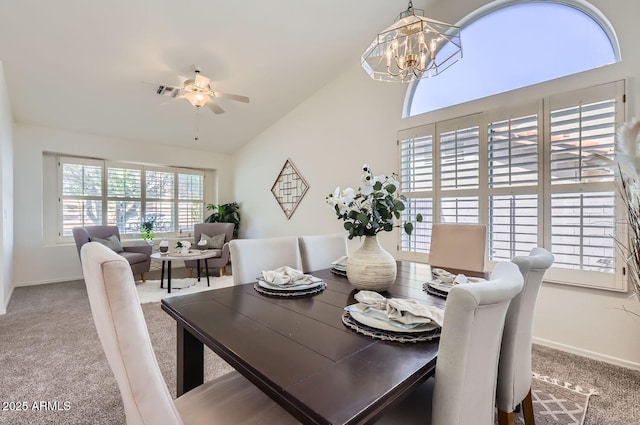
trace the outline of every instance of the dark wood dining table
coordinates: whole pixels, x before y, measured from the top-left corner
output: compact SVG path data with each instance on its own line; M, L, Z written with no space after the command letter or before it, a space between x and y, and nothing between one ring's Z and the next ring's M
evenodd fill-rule
M344 306L355 303L354 296L358 290L349 284L348 280L326 269L310 273L328 283L322 293L307 297L291 298L266 296L256 291L252 283L162 299L162 309L177 321L177 392L178 396L203 383L204 345L212 350L304 424L367 424L373 422L434 373L438 347L438 340L415 343L404 343L378 340L355 332L344 325L341 320ZM396 282L383 296L419 299L436 306L443 306L445 300L426 294L421 286L432 278L429 265L409 262L399 262Z

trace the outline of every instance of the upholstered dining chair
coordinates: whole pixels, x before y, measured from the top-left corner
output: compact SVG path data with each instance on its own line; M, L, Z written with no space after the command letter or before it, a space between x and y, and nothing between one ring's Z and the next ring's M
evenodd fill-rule
M235 239L230 242L230 249L233 272L232 273L234 285L237 285L255 282L257 277L265 270L272 270L282 266L288 266L300 270L301 268L301 262L298 241L297 237L279 237L275 238L243 239Z
M331 267L331 263L343 256L346 256L348 251L346 234L342 233L335 234L299 236L298 239L302 264L302 269L305 273L316 270L325 269Z
M383 425L410 425L414 424L447 425L494 425L495 415L495 395L499 353L506 313L510 302L522 289L523 279L516 264L505 262L496 264L488 282L459 284L452 289L447 298L434 378L429 379L376 422Z
M531 356L533 325L533 317L537 298L544 274L552 265L554 258L550 252L542 248L533 248L528 256L515 257L512 262L518 266L524 278L524 287L521 293L513 299L508 310L502 342L499 365L496 401L498 408L499 425L515 425L514 409L522 402L525 425L535 425L531 394L532 373L531 366Z
M173 401L158 365L133 280L133 276L127 261L108 248L94 241L84 245L81 250L81 261L91 309L99 338L120 390L128 425L140 425L159 424L167 425L234 424L294 424L299 423L265 394L237 372L232 372L197 387Z
M429 255L429 264L433 267L442 268L447 270L452 269L474 272L481 274L485 271L485 262L487 246L487 229L485 224L434 223L432 228L431 241Z
M83 245L97 238L104 240L108 240L112 238L111 242L113 243L112 249L127 260L134 275L140 274L142 282L145 281L144 273L150 271L151 261L152 247L148 244L132 246L122 246L120 243L120 236L118 226L86 226L84 227L74 227L72 230L79 257Z
M222 276L230 257L229 242L233 237L234 223L199 223L194 225L194 248L200 240L203 234L212 238L224 234L224 238L219 245L221 247L207 248L216 250L216 256L205 260L200 260L201 268L205 266L204 261L206 261L209 270L219 269L219 275ZM184 260L185 267L193 269L197 266L198 261L192 260Z

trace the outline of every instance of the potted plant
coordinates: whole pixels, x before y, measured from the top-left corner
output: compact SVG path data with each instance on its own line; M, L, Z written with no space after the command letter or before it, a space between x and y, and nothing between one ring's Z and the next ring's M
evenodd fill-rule
M233 237L238 238L238 232L241 219L239 212L240 205L236 202L217 205L213 204L207 204L206 209L214 212L203 221L206 223L214 223L218 222L223 223L234 223Z
M146 241L148 244L152 244L155 234L153 230L155 223L155 218L149 218L141 223L141 235L142 239Z
M357 189L347 188L341 191L340 187L326 197L326 201L333 209L338 219L344 220L344 228L348 233L348 239L365 236L363 246L350 255L347 260L347 277L351 283L359 289L378 291L386 290L395 280L397 271L395 259L379 245L377 234L382 231L392 231L394 227L402 227L405 232L410 235L413 230L413 223L407 222L403 225L395 224L395 220L399 220L405 207L406 198L398 193L399 184L394 173L390 176L382 175L374 176L369 166L365 164L362 169L363 173ZM418 213L415 221L422 222L422 216Z

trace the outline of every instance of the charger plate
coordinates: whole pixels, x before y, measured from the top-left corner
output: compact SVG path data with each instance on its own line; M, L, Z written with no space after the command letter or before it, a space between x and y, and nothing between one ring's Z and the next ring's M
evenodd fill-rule
M262 294L267 296L278 297L302 297L314 295L326 290L327 284L322 280L319 285L309 289L295 290L283 290L279 289L277 290L269 289L259 285L259 283L254 283L254 289L258 292Z
M404 343L411 343L426 342L440 337L441 328L437 327L430 331L418 333L411 333L388 331L382 330L367 326L355 320L351 315L349 311L344 310L342 316L342 321L344 325L358 333L379 340L390 341Z

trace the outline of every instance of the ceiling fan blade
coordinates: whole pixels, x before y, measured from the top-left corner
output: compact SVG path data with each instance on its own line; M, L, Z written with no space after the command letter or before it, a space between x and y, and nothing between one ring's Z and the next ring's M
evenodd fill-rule
M173 102L179 99L184 99L184 96L180 95L178 96L172 97L169 99L160 103L158 106L164 106Z
M156 94L173 98L175 98L181 94L181 88L164 85L160 84L161 85L156 86Z
M214 96L217 97L222 98L226 98L246 103L249 103L250 99L248 98L250 97L233 94L229 94L216 91L213 91Z
M216 114L220 114L224 113L224 110L219 106L211 101L210 100L207 104L212 111Z

